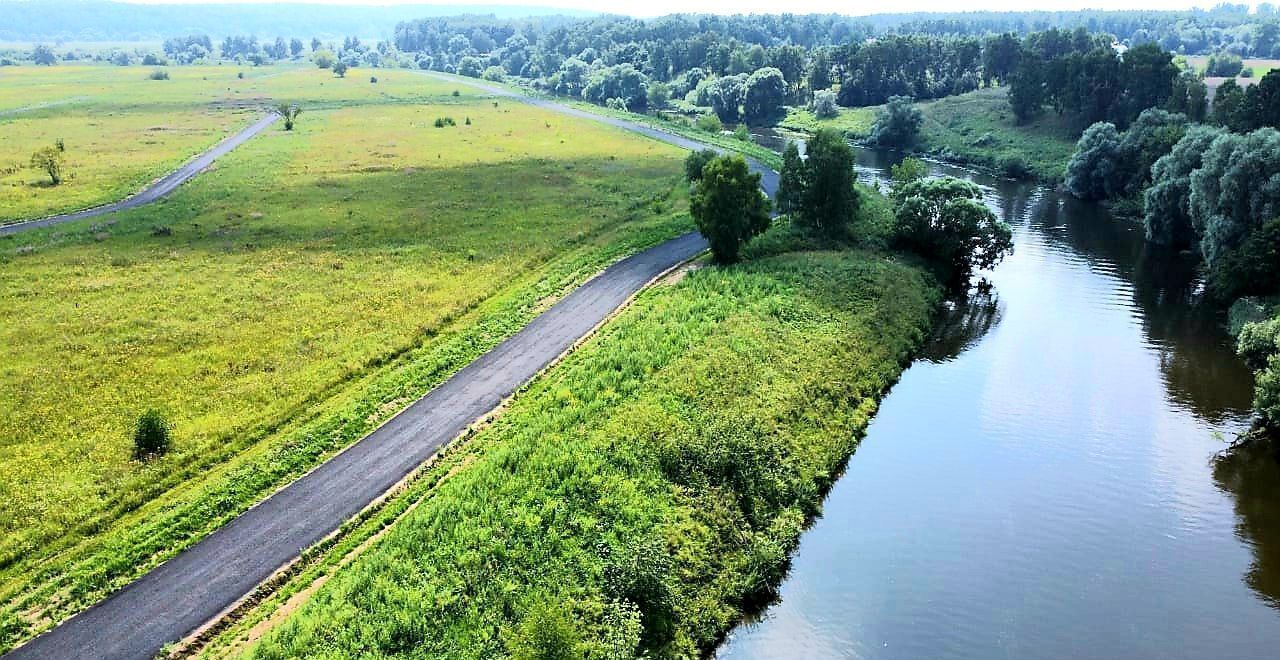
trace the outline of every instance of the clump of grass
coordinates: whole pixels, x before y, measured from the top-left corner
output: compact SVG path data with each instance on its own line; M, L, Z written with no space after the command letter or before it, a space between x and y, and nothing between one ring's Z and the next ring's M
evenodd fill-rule
M137 421L133 435L133 459L138 460L147 460L161 456L168 452L172 445L171 426L166 417L159 411L155 409L149 409L142 414Z

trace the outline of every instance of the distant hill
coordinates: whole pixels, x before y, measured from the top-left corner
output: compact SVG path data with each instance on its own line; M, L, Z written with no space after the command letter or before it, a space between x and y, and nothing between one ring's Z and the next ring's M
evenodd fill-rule
M593 16L594 12L534 6L508 5L433 5L351 6L316 4L134 4L101 0L0 0L0 41L46 42L71 41L156 41L187 34L207 34L216 39L228 35L320 37L356 36L374 38L389 38L397 22L426 17L467 14L491 14L498 18L557 15L580 17Z

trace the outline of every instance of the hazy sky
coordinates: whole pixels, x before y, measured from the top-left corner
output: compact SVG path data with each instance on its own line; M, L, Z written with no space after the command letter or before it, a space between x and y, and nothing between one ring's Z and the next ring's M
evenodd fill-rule
M1215 2L1165 0L967 0L962 4L952 0L916 0L900 3L859 0L791 0L783 2L776 0L646 0L642 2L624 2L604 0L500 0L486 1L442 0L274 0L296 2L322 2L328 4L362 4L379 5L402 4L425 4L466 6L470 4L507 5L532 5L573 8L639 16L652 16L678 12L728 13L777 13L781 11L796 13L836 13L852 15L893 12L930 11L1022 10L1118 9L1184 9L1194 6L1209 6ZM261 2L265 0L126 0L156 4L228 2Z

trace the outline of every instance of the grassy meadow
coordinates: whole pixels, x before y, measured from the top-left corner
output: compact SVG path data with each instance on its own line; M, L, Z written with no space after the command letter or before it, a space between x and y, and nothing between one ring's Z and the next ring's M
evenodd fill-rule
M954 162L969 163L1014 176L1025 174L1050 182L1061 180L1079 135L1079 127L1073 126L1069 119L1047 111L1023 125L1016 124L1007 100L1007 88L996 87L982 89L961 95L919 103L925 119L921 129L921 148Z
M1250 70L1252 74L1251 78L1255 81L1265 75L1273 69L1280 69L1280 59L1243 58L1243 69ZM1209 56L1185 56L1187 67L1196 72L1204 73L1207 68Z
M468 455L365 551L328 577L301 605L263 604L281 620L255 645L265 623L233 629L211 655L246 653L256 658L430 656L473 658L517 655L559 641L569 648L565 657L691 657L704 653L780 580L789 552L857 442L882 395L923 337L939 292L922 272L878 251L801 249L782 226L758 242L744 263L730 267L702 266L645 292L621 316L516 397L502 417L468 441Z
M507 100L496 102L410 72L380 72L377 87L355 71L345 81L304 69L289 69L260 84L305 102L295 132L274 126L159 203L121 213L0 239L0 465L0 650L45 628L166 558L368 431L521 326L556 297L616 258L689 229L679 149ZM140 412L151 407L164 411L175 425L175 450L146 464L131 460L131 429ZM453 117L455 126L434 127L441 117Z
M277 102L296 103L309 110L355 104L424 103L451 92L411 71L353 69L344 80L310 65L291 64L260 67L226 65L167 67L76 65L9 67L0 68L0 224L93 207L125 197L250 123ZM47 173L30 167L30 154L61 139L65 145L64 182L53 187ZM150 80L151 71L166 71L170 80Z
M780 127L792 130L813 133L820 129L834 129L854 139L868 136L875 121L876 107L840 108L838 116L827 119L818 119L808 108L796 107L789 107L785 118L779 123Z

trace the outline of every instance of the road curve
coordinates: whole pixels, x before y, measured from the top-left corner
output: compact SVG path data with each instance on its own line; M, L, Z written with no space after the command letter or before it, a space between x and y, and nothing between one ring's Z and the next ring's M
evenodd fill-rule
M133 208L153 202L163 197L210 166L216 159L231 151L259 133L280 118L272 111L239 132L221 141L213 147L139 192L120 201L89 209L32 220L0 225L0 237L11 235L39 228L116 212Z
M4 656L12 660L90 658L137 659L153 657L165 644L177 641L220 614L276 571L374 501L575 344L655 277L704 251L708 245L698 233L689 233L617 262L535 318L528 326L487 352L366 437L116 593ZM634 122L601 116L540 99L530 99L496 88L488 90L559 112L632 130L684 148L705 148L702 144ZM776 190L777 174L754 161L751 168L764 174L763 186L770 195Z

